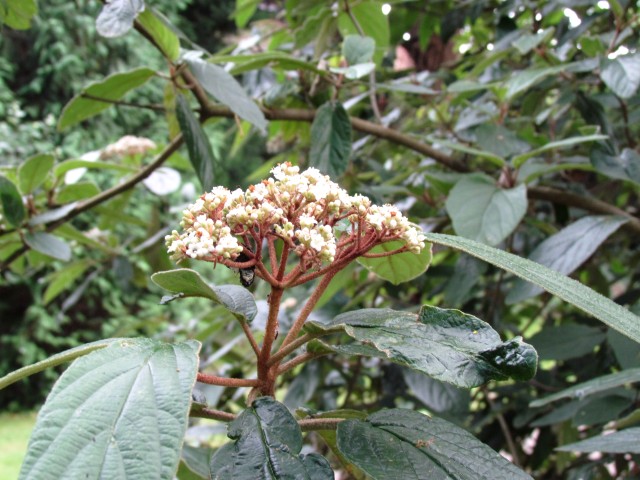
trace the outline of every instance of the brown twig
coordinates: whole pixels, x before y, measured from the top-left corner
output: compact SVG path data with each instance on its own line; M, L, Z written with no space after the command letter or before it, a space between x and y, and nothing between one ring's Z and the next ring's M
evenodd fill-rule
M197 381L203 383L214 385L224 386L229 387L254 387L258 385L259 381L256 379L243 379L223 377L208 374L199 372L197 375Z
M204 408L197 410L192 410L189 417L196 418L204 418L222 421L226 422L230 422L236 419L237 415L219 410L206 408Z
M150 175L168 159L181 145L184 139L181 134L174 138L156 158L151 163L127 180L92 197L78 204L64 216L57 220L46 225L45 231L50 232L82 213L134 187ZM28 245L24 245L19 249L0 263L0 272L4 271L10 264L29 250Z

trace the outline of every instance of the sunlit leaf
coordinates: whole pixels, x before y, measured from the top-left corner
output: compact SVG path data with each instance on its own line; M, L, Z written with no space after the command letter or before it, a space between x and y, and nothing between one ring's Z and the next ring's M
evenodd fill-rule
M171 345L148 339L129 339L114 342L109 346L76 360L59 379L40 412L20 475L20 479L45 478L152 478L171 480L177 470L183 438L187 427L191 393L197 372L200 343L191 341Z

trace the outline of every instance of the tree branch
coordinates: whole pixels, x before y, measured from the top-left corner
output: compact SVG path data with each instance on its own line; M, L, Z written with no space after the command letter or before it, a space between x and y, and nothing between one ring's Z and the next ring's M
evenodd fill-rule
M77 204L75 207L64 216L57 220L46 225L45 231L50 232L82 213L134 187L146 178L165 162L181 145L184 139L181 134L174 138L156 158L152 162L126 181L104 191L97 195ZM19 249L0 263L0 272L4 271L10 264L29 250L28 245L24 245Z

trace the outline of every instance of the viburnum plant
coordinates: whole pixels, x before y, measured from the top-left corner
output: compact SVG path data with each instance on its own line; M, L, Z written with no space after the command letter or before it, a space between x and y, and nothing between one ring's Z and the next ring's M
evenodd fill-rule
M274 396L277 375L309 359L311 355L304 354L281 366L284 357L309 340L309 336L297 337L306 321L335 274L359 257L379 258L407 252L419 253L426 248L424 235L393 205L376 206L367 197L357 194L352 196L313 167L301 173L299 167L286 163L272 169L273 177L242 191L217 187L202 196L184 212L181 225L185 232L173 231L166 239L169 252L177 262L188 258L223 264L248 276L255 274L271 285L271 292L268 298L269 311L263 345L259 348L249 328L245 331L258 359L258 377L255 387L257 394ZM318 279L319 281L276 353L272 355L272 347L278 334L278 318L283 294L285 290ZM398 239L403 243L399 248L381 253L370 253L374 247ZM224 381L201 374L198 380L225 385ZM250 283L243 275L244 284Z
M200 344L194 340L172 344L149 339L109 339L73 349L0 379L0 387L47 367L79 357L58 380L41 411L22 470L22 478L173 478L181 458L186 468L215 479L334 478L335 469L344 470L358 478L478 478L495 478L492 472L501 471L509 478L531 477L457 425L413 410L393 409L372 413L364 410L292 411L274 399L285 387L280 376L322 356L335 354L386 359L456 386L470 388L492 380L529 379L536 373L537 352L517 336L505 342L487 323L461 312L424 305L418 312L374 308L346 312L324 322L311 315L335 275L356 260L381 273L398 258L418 265L411 275L424 273L431 259L431 246L422 230L407 219L395 205L374 205L367 196L349 193L313 167L303 171L287 162L272 169L272 177L245 190L216 187L202 195L183 212L181 229L166 236L167 249L175 261L198 260L239 270L242 285L210 285L194 270L183 268L153 274L153 282L173 293L164 303L184 297L204 297L228 309L238 321L254 353L255 378L236 378L217 375L198 367ZM205 467L193 459L209 453L182 444L191 416L229 422L229 442L213 452ZM245 398L246 409L237 414L212 408L194 388L196 382L231 388L249 388ZM285 291L309 283L312 291L287 329L281 328L278 321ZM251 324L258 311L253 294L248 289L256 276L269 285L267 321L261 333ZM326 444L321 451L301 455L304 431L316 431Z
M374 452L396 434L385 429L388 422L408 429L397 448L413 447L425 465L443 474L453 468L473 473L473 462L461 455L468 448L478 449L480 461L520 476L527 476L458 427L408 410L379 411L376 417L367 417L365 412L347 421L344 411L312 413L308 418L294 418L285 406L275 401L280 375L330 352L385 357L460 386L473 387L492 379L529 378L536 372L536 352L517 338L503 344L488 324L460 312L424 306L419 314L382 309L367 309L340 315L326 324L309 318L335 275L357 259L385 259L407 254L427 268L431 249L419 227L411 223L394 205L374 205L365 195L351 195L314 167L303 171L287 162L271 169L271 177L244 190L215 187L183 211L182 232L174 230L166 239L168 251L177 262L189 259L205 261L239 270L242 284L250 287L255 275L270 285L268 314L260 346L250 326L252 301L247 291L230 286L220 287L213 299L232 307L255 354L257 379L219 377L205 372L197 373L197 382L229 387L252 387L246 398L247 409L236 418L228 412L213 411L203 404L196 414L225 420L234 419L228 434L233 441L211 456L211 478L334 478L330 462L316 454L300 456L300 429L337 430L337 441L327 443L349 472L365 472L375 478L388 478L387 468L394 472L406 468L394 461L387 465L376 463ZM284 291L314 281L313 289L288 330L279 338L279 319ZM183 283L188 276L195 282L195 271L179 270L155 274L153 281L179 295L196 294ZM318 340L337 332L344 332L355 341L344 346ZM446 457L455 467L439 467L438 455ZM283 454L287 462L275 458Z

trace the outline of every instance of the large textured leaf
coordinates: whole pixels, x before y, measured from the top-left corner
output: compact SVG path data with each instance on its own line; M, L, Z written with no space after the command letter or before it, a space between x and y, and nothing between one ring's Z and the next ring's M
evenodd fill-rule
M262 132L266 132L267 125L268 123L262 112L255 102L249 97L243 88L232 75L220 67L204 61L199 58L199 52L191 52L184 57L190 69L194 75L202 85L205 90L217 100L230 108L236 115L254 125Z
M42 154L30 158L21 165L18 171L18 178L20 190L23 194L27 194L31 193L43 183L54 164L54 159L52 155Z
M105 4L96 20L96 28L99 34L108 38L118 37L127 33L132 28L137 15L145 9L145 5L143 0L111 0Z
M86 88L79 94L74 97L65 107L59 120L58 129L63 130L93 116L94 116L113 105L113 101L118 101L128 92L146 83L156 73L152 70L147 68L140 68L129 72L114 74L101 81L93 83ZM98 100L103 98L105 101Z
M533 408L540 407L561 399L570 398L574 398L581 399L587 396L627 384L640 381L640 368L634 368L599 377L576 385L534 401L529 404Z
M428 268L432 259L432 245L427 245L420 254L409 252L378 258L371 258L359 257L357 261L371 271L382 278L396 285L410 280L417 277L425 272ZM394 251L403 246L403 243L399 241L391 241L378 246L372 249L369 253L380 253Z
M327 480L335 478L328 461L318 454L299 455L302 445L302 433L295 419L285 406L269 397L262 397L255 400L250 408L246 409L229 425L228 436L235 441L225 445L216 451L211 460L211 477L217 480L236 480L240 479L265 480L294 479Z
M558 447L558 451L618 453L627 453L640 454L640 427L635 427L608 434L594 437L578 442Z
M31 20L37 13L38 9L36 0L5 0L0 5L0 23L4 23L11 28L17 30L25 30L31 28Z
M50 257L61 260L66 261L70 260L71 256L71 248L68 243L58 237L48 233L42 232L36 232L34 233L29 233L24 236L25 243L32 249Z
M180 43L176 34L159 18L149 9L147 9L139 15L137 19L139 23L153 39L168 59L173 61L178 58L180 51Z
M125 340L120 338L101 340L82 345L59 353L37 363L23 367L6 375L0 379L0 390L22 379L34 374L67 362L88 354L95 350L107 347L114 342Z
M366 421L348 420L339 423L337 431L337 447L347 459L376 480L509 480L532 479L529 475L517 468L496 452L478 440L465 430L442 419L432 418L411 410L393 409L381 411L369 416Z
M25 218L25 210L21 195L16 186L9 180L5 177L0 175L0 204L2 207L4 217L12 226L19 226Z
M446 246L457 249L488 262L541 287L548 291L599 319L607 325L640 343L640 317L582 284L537 263L468 239L449 235L425 232L426 240L435 244Z
M622 56L612 60L605 60L601 68L600 76L604 83L618 96L624 98L628 98L632 97L640 85L640 54Z
M351 123L348 115L340 103L332 102L327 102L318 109L311 128L311 144L309 158L309 164L336 180L347 168L351 149Z
M153 274L151 278L154 283L171 292L186 297L201 297L209 299L224 306L240 320L251 322L257 313L257 307L253 295L246 289L237 285L209 286L196 271L188 269L177 269Z
M475 317L456 310L448 310L426 305L416 314L385 309L364 309L339 315L329 322L309 321L305 327L308 331L326 333L343 331L356 340L365 350L352 350L352 354L367 354L372 350L394 362L424 373L439 380L469 388L483 384L493 379L502 380L509 378L526 380L536 375L537 357L535 350L518 337L506 342L501 342L499 335L490 325Z
M520 185L512 189L501 189L496 185L494 180L482 173L466 176L459 180L451 191L446 203L447 210L452 220L453 226L457 234L492 246L496 245L506 238L516 228L526 212L527 204L526 185Z
M565 275L572 273L593 254L604 241L622 225L626 223L629 219L619 216L588 216L582 218L546 239L536 247L530 255L529 259ZM516 303L541 293L544 289L519 279L509 291L506 298L508 304Z
M214 158L210 143L200 123L193 113L186 98L181 94L176 95L176 115L188 150L190 162L193 166L202 186L203 190L208 191L212 189L215 184L214 177Z
M108 347L76 360L59 379L40 412L20 475L20 479L89 478L172 479L177 468L184 434L186 430L192 390L197 372L199 343L192 341L171 345L148 339L127 339L113 343Z

